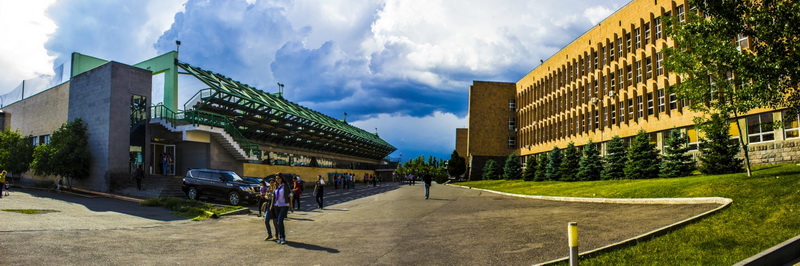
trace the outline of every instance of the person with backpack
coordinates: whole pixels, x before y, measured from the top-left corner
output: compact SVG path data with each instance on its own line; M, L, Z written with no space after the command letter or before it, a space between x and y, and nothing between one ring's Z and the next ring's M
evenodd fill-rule
M293 197L294 209L299 211L300 209L300 195L302 194L303 190L303 185L299 176L296 176L294 181L293 184L292 193L293 191Z

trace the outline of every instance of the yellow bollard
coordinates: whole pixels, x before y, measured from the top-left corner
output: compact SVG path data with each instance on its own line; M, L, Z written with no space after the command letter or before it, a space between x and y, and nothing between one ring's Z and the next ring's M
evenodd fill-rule
M578 230L576 222L569 222L568 225L568 239L570 250L570 254L569 258L570 266L578 266Z

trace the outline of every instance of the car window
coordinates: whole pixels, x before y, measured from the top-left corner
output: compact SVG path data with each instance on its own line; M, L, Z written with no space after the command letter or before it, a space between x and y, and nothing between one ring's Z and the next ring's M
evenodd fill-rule
M238 181L240 182L244 180L240 177L234 172L223 172L221 173L220 173L225 180L228 181Z

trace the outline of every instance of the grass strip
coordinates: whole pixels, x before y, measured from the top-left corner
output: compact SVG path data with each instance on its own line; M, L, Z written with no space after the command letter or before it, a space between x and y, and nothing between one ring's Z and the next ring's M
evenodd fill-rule
M581 265L730 265L800 234L800 168L797 164L758 167L751 178L744 173L724 175L697 175L679 178L635 180L616 180L573 182L534 182L493 180L464 182L460 185L519 194L574 197L625 198L725 197L734 200L731 206L705 218L664 235L623 248L582 258Z
M190 218L194 221L204 220L208 218L218 218L221 213L225 213L243 208L242 207L232 206L220 206L206 203L194 200L183 199L174 197L155 197L144 201L139 205L153 207L163 207L172 211L172 214L183 217Z
M58 210L44 209L2 209L2 211L11 212L13 212L25 214L43 214L55 212L59 212Z

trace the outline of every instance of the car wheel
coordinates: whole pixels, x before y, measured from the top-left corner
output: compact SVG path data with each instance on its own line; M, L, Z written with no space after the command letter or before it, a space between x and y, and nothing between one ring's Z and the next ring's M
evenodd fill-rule
M230 204L235 206L240 204L240 197L238 193L234 191L231 191L228 196L228 200Z
M199 191L194 187L190 187L187 192L187 195L190 200L197 200L199 197Z

